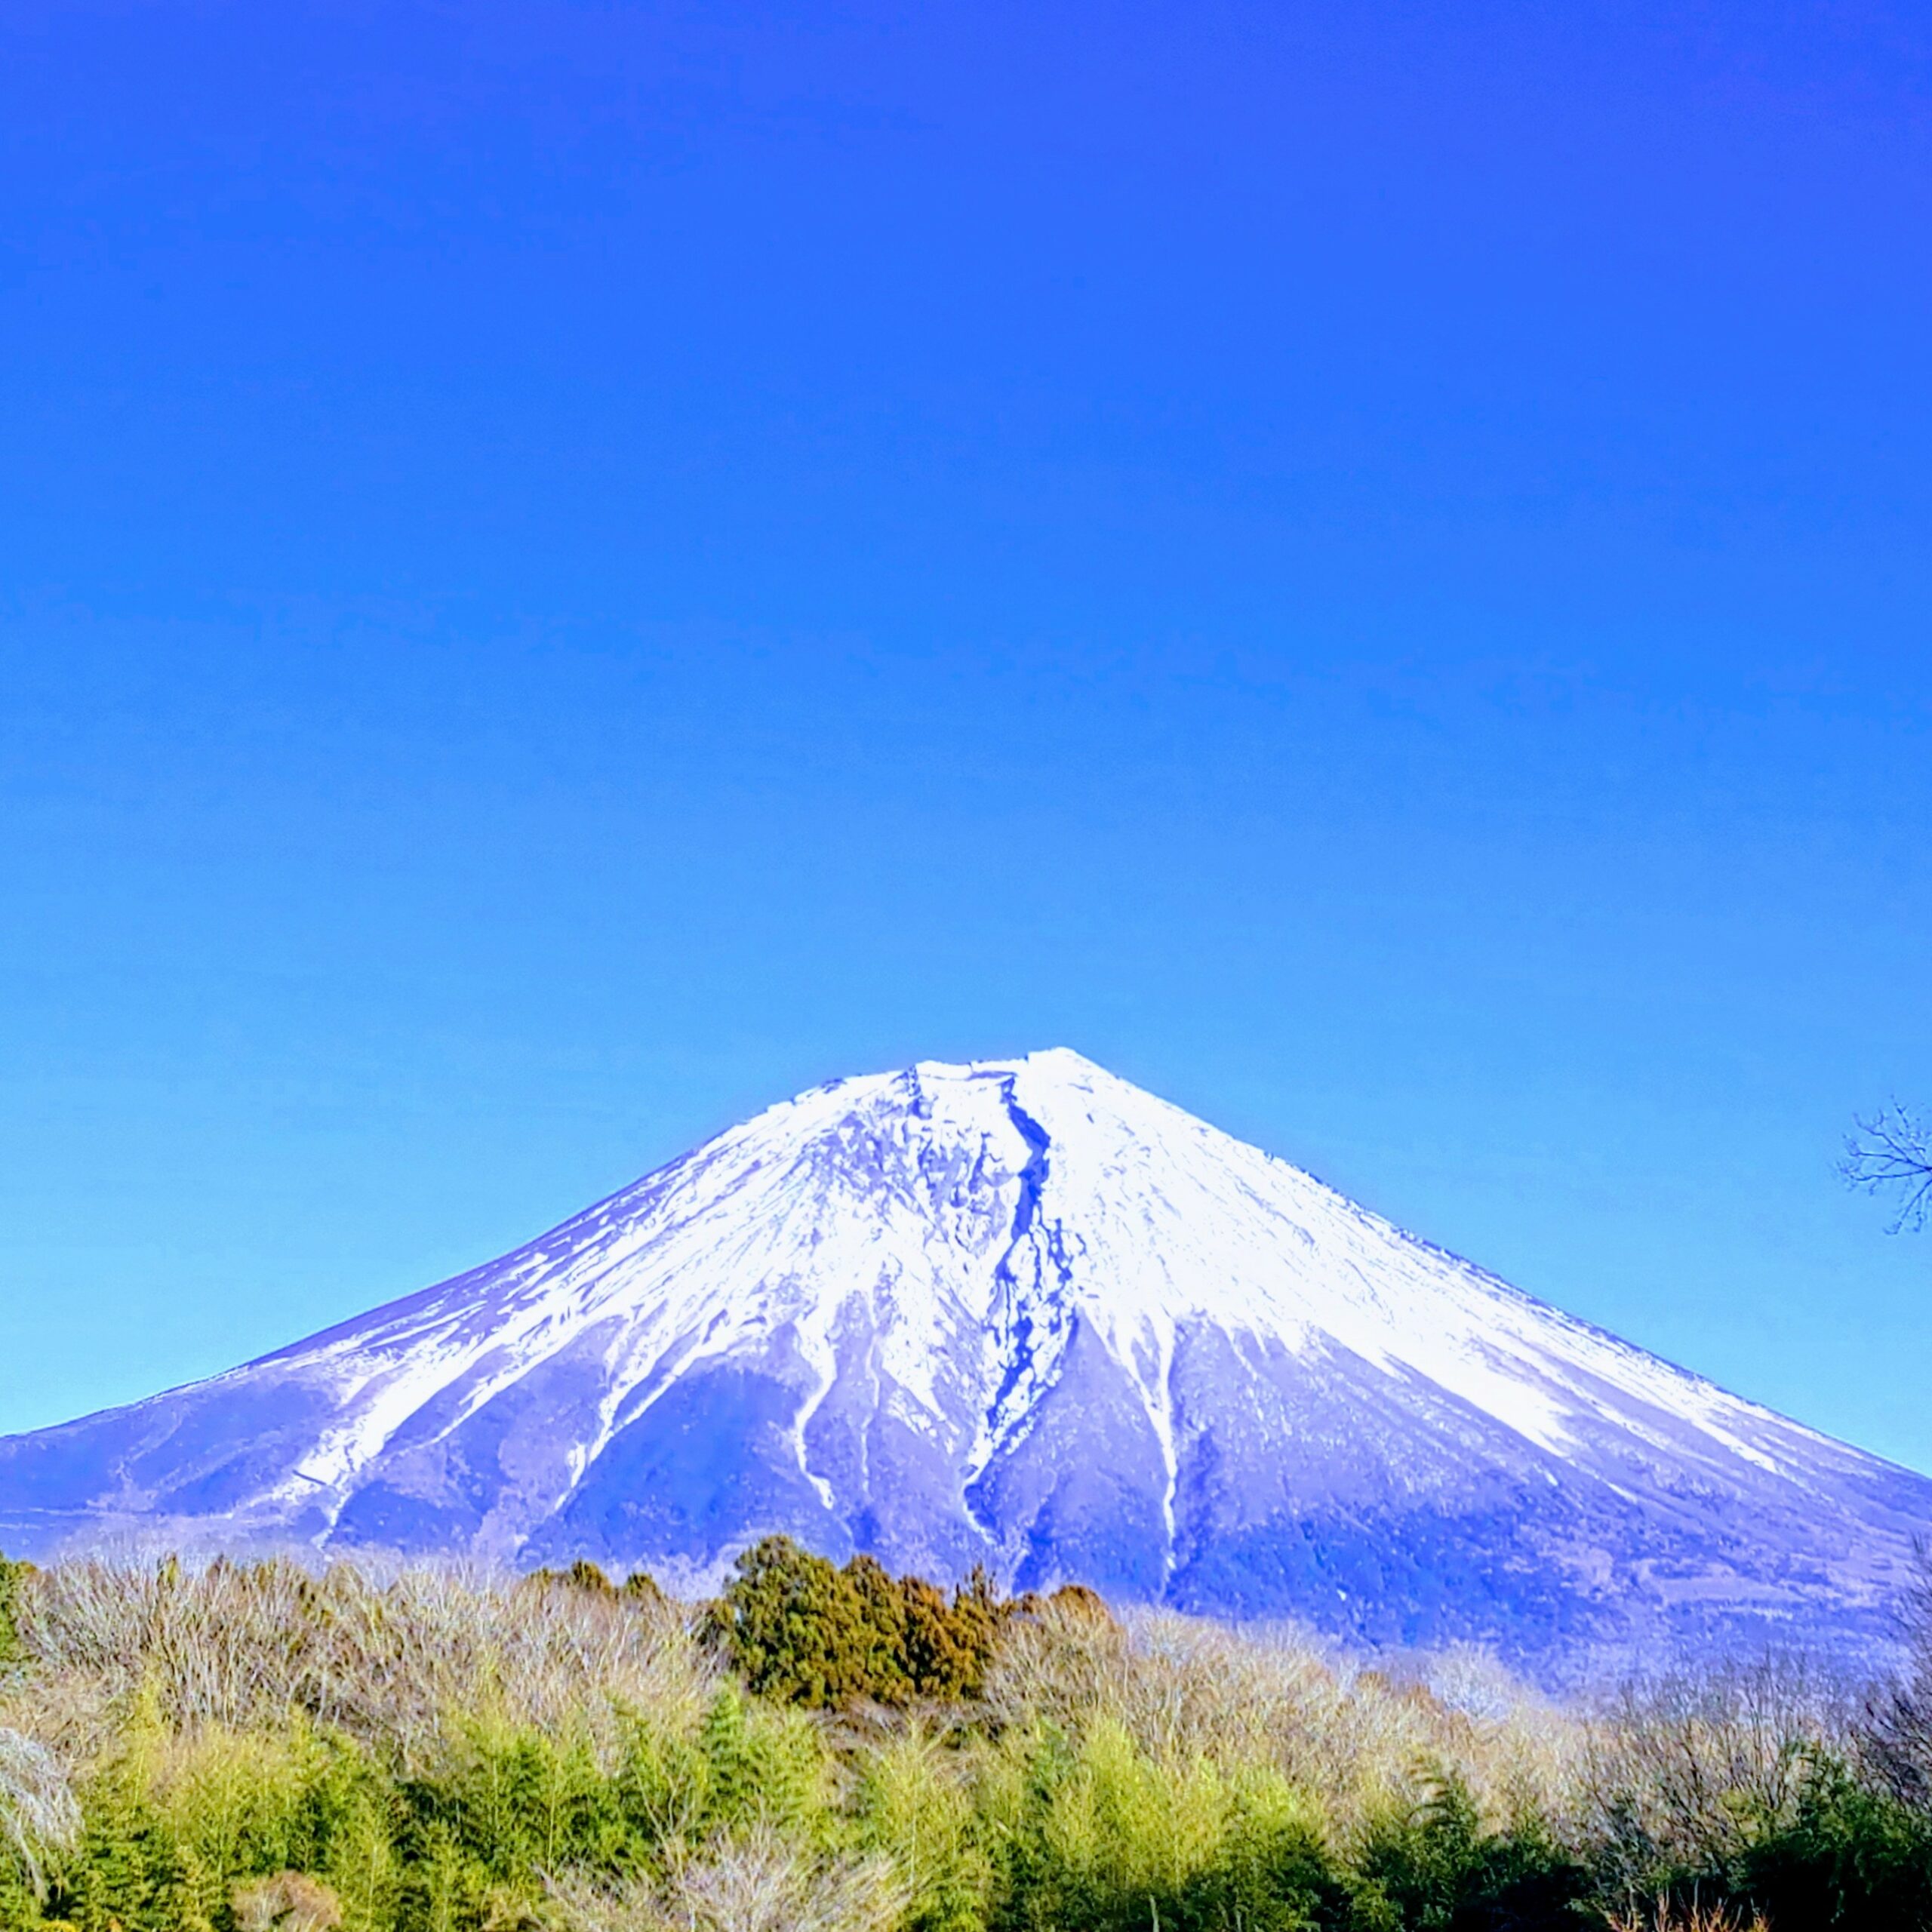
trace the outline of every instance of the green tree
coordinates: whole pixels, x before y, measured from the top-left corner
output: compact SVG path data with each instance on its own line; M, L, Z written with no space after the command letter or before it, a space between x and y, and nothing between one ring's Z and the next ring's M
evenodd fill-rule
M1586 1894L1586 1874L1534 1820L1500 1832L1486 1830L1465 1780L1456 1772L1438 1767L1430 1774L1427 1795L1417 1804L1386 1813L1371 1825L1357 1853L1354 1922L1367 1932L1503 1932L1570 1922L1573 1908Z
M734 1579L706 1615L706 1627L754 1693L780 1701L832 1707L869 1690L866 1656L871 1644L860 1593L849 1575L780 1535L765 1538L738 1558Z
M863 1699L892 1706L916 1700L955 1702L980 1697L1001 1631L1020 1606L1000 1598L989 1577L980 1569L949 1598L936 1586L917 1577L894 1578L869 1555L857 1556L841 1569L781 1537L774 1536L741 1555L732 1581L706 1614L704 1629L754 1693L779 1701L829 1709Z
M20 1590L26 1578L32 1573L33 1566L25 1562L11 1561L0 1554L0 1669L21 1661L23 1656L15 1617Z

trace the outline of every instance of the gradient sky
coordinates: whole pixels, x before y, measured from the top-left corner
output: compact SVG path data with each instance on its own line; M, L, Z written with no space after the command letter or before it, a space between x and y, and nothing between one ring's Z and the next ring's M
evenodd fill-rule
M1932 1470L1932 1252L1833 1177L1849 1116L1932 1084L1932 16L1855 5L42 5L0 20L0 1430L30 1427L212 1371L496 1253L758 1106L839 1072L1069 1044L1547 1297L1809 1422Z

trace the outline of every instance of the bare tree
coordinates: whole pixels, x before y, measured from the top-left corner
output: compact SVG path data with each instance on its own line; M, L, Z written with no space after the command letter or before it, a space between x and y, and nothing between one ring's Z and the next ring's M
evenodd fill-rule
M1932 1124L1894 1101L1869 1118L1859 1117L1847 1140L1840 1171L1850 1186L1875 1195L1897 1191L1902 1201L1891 1225L1892 1232L1923 1227L1932 1216Z
M1905 1592L1897 1609L1899 1632L1904 1654L1902 1668L1893 1681L1871 1695L1860 1729L1860 1754L1869 1770L1901 1801L1921 1810L1932 1810L1932 1554L1922 1541L1915 1545L1917 1577Z
M37 1896L45 1894L42 1860L47 1852L69 1848L80 1834L81 1814L66 1777L53 1754L38 1743L11 1729L0 1728L0 1866L10 1862L20 1869Z

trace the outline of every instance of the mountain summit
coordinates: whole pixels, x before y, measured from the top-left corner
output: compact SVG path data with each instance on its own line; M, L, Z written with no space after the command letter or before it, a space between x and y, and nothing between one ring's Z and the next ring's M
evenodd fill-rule
M1572 1318L1392 1226L1289 1164L1235 1140L1066 1051L840 1081L768 1109L503 1258L201 1384L0 1444L0 1546L35 1553L130 1532L185 1545L460 1554L527 1565L586 1558L699 1584L755 1536L781 1530L833 1556L869 1550L894 1567L950 1577L981 1561L1016 1587L1079 1580L1114 1597L1238 1617L1291 1617L1368 1644L1487 1641L1547 1676L1660 1643L1706 1652L1777 1641L1874 1641L1915 1533L1932 1527L1932 1482L1797 1426Z

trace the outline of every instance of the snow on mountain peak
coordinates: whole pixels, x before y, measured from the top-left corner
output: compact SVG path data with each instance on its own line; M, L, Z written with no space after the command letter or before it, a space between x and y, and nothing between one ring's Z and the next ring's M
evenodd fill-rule
M195 1387L0 1445L0 1543L42 1548L136 1524L180 1540L462 1552L521 1563L588 1556L701 1582L754 1534L781 1528L836 1555L864 1547L901 1566L955 1574L979 1560L1021 1585L1076 1577L1118 1594L1236 1614L1297 1614L1371 1642L1481 1637L1537 1665L1655 1637L1716 1643L1816 1622L1874 1630L1912 1531L1932 1519L1932 1484L1819 1436L1568 1317L1398 1229L1287 1163L1235 1140L1066 1048L835 1081L768 1109L502 1259Z

